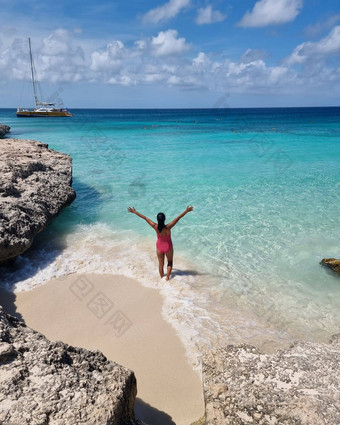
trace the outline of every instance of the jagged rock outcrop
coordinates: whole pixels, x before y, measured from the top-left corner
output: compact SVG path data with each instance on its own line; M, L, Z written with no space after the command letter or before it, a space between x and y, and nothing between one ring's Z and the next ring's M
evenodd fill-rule
M0 124L0 138L4 137L6 134L10 132L10 127L6 125L2 124Z
M61 210L75 199L75 192L71 186L72 182L72 161L71 156L48 149L48 145L33 140L3 139L0 143L0 263L19 255L29 248L38 232L44 229L50 221L58 215Z
M340 274L340 259L330 258L326 259L322 259L321 261L321 264L326 266L330 268L334 271Z
M287 349L278 351L275 355L262 354L258 349L247 345L231 346L211 351L203 357L203 381L206 406L206 421L207 425L328 425L340 425L340 334L332 338L331 344L322 344L302 342L297 342Z
M113 425L134 424L134 405L136 394L136 380L133 372L107 359L102 353L73 347L61 342L51 342L39 333L31 329L17 319L5 313L0 306L0 424L13 425L49 425Z

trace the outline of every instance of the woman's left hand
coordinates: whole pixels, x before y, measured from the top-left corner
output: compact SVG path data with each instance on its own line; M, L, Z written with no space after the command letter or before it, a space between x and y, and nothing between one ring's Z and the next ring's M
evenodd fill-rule
M132 213L136 213L135 207L128 207L127 210L128 212Z

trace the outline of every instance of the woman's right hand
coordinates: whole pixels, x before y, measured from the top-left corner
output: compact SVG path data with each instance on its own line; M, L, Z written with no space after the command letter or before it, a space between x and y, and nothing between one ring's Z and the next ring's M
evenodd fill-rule
M186 211L187 212L193 211L194 207L192 206L187 206Z
M136 213L135 207L128 207L127 210L128 212L132 213Z

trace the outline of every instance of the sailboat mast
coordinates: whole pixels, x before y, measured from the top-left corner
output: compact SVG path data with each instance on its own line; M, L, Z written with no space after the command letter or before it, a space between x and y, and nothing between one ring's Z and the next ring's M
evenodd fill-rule
M36 86L34 72L33 59L31 45L31 39L29 38L28 37L29 45L30 62L31 68L32 81L34 96L36 105L37 107L38 101L36 89Z

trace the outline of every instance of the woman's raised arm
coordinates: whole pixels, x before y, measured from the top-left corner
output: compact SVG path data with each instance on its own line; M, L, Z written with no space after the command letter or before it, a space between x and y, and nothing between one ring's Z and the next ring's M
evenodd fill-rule
M149 225L155 229L155 228L157 225L157 224L147 217L143 215L136 211L137 210L133 207L128 207L127 210L129 212L135 214L146 221Z
M169 223L167 224L167 228L170 229L175 226L180 219L185 216L188 212L193 211L194 207L192 206L187 206L186 210L176 218Z

